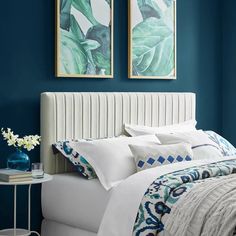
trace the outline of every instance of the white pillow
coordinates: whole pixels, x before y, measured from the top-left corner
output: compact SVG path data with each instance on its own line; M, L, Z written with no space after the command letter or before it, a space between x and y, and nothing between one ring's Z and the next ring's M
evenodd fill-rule
M236 148L227 140L218 134L213 131L204 131L212 141L216 143L216 145L218 145L221 151L223 156L229 156L236 155Z
M218 145L209 138L208 135L201 130L200 130L188 132L183 133L163 134L158 134L156 135L162 144L170 144L182 142L187 142L191 144L192 145L193 153L193 158L194 160L198 160L210 158L219 158L223 157Z
M71 147L86 159L94 169L101 183L107 191L108 190L115 185L120 181L135 173L136 169L134 158L131 151L128 144L147 145L161 144L155 135L144 135L146 136L132 137L125 137L111 138L87 142L83 142L72 143Z
M192 131L196 130L196 126L197 122L194 120L190 120L177 124L171 125L158 127L154 127L135 125L129 124L125 124L125 130L129 135L134 136L144 135L151 134L166 133L181 132L185 132Z
M143 146L133 145L129 145L130 148L134 156L136 164L137 171L141 171L147 169L159 166L185 161L191 161L193 158L193 154L191 146L191 144L187 143L177 143L179 144L161 145Z

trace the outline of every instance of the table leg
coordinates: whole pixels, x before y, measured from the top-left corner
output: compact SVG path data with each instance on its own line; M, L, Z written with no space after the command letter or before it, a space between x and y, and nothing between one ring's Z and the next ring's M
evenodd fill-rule
M36 234L37 236L41 236L40 235L39 233L35 231L31 231L31 185L29 185L28 190L28 231L32 234Z
M28 190L28 229L30 232L31 228L31 185L29 185Z
M16 236L16 215L17 201L17 187L15 184L14 189L14 236Z

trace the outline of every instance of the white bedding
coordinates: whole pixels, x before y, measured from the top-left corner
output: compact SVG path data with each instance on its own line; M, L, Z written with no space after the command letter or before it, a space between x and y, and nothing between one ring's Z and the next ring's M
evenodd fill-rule
M133 228L135 220L138 210L139 206L145 192L153 181L162 175L187 168L216 162L216 159L204 159L206 160L201 160L186 162L175 163L170 165L166 165L145 170L131 176L122 182L117 186L114 189L102 221L98 232L98 236L131 236L133 232ZM217 159L217 161L230 160L236 158L236 156L231 156Z
M96 233L91 233L93 232L86 231L79 229L78 228L63 224L53 221L44 219L42 223L41 232L41 236L96 236Z
M109 199L110 193L103 188L98 179L88 180L82 178L76 173L67 173L65 174L56 174L52 181L43 184L42 189L42 209L44 218L48 220L54 221L82 229L94 232L98 232L98 229L106 207Z

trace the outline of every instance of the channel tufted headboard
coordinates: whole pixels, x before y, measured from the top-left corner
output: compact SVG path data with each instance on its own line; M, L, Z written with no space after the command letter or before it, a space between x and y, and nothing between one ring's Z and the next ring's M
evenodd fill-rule
M53 174L62 172L66 172L70 169L67 163L64 159L56 157L52 152L51 145L56 141L68 139L91 138L101 138L121 135L123 131L123 124L128 123L152 126L160 126L172 124L195 118L195 113L196 101L195 94L191 93L61 93L46 92L41 94L41 134L42 138L41 149L41 160L44 164L45 168L45 172Z

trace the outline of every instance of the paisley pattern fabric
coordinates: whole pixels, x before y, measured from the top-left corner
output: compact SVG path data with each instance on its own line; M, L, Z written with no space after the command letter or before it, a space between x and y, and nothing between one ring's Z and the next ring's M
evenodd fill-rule
M218 134L213 131L205 131L205 132L213 142L215 142L220 149L223 155L223 156L227 156L236 155L236 148L227 140Z
M96 174L94 170L91 165L87 162L83 156L82 156L77 152L72 149L69 145L70 141L60 141L52 145L53 150L54 154L61 153L75 168L81 175L87 179L90 179L97 178Z
M150 186L144 195L140 205L133 230L133 236L156 236L160 232L161 232L165 229L165 225L162 221L162 217L166 214L170 214L172 206L186 193L201 181L204 181L209 178L224 176L236 173L236 160L229 160L221 162L201 166L199 167L194 167L164 175L154 181Z

